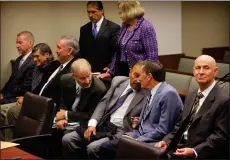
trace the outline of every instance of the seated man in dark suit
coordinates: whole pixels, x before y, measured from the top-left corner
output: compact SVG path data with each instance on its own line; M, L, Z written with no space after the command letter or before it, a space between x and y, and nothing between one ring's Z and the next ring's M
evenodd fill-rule
M41 88L44 84L44 81L47 81L49 75L53 73L53 71L61 64L57 61L52 61L54 60L52 52L50 48L47 44L43 43L40 43L33 47L32 54L31 52L34 62L35 66L32 77L32 81L31 88L29 91L35 94L37 94L40 92ZM18 102L14 103L5 104L1 106L1 123L4 123L4 120L6 125L13 125L15 124L20 112L22 103L24 98L24 96L19 96L21 97L17 97L17 101ZM12 135L11 130L7 130L5 135L5 139L11 139Z
M90 64L84 59L79 59L73 62L71 67L72 73L63 75L61 78L61 83L62 93L60 105L60 111L57 113L55 118L56 122L56 127L59 129L64 129L66 124L69 122L78 122L83 125L88 122L88 121L102 97L106 94L106 88L103 82L99 79L93 76L92 76Z
M101 143L108 141L111 139L119 138L125 132L132 130L131 121L131 117L139 116L143 105L146 101L146 96L150 94L146 89L141 89L141 85L137 78L137 66L134 66L130 72L130 79L127 77L118 76L113 78L110 89L106 94L101 100L97 106L92 116L87 125L82 125L76 129L76 131L70 133L65 135L62 140L63 146L64 156L69 158L78 157L82 158L87 155L85 155L85 148L87 149L87 153L89 157L98 157L97 153Z
M89 1L87 4L87 8L88 16L90 20L91 21L80 28L80 36L79 40L80 46L80 51L81 57L87 59L91 65L92 67L92 72L102 72L104 68L108 66L111 63L113 55L115 54L117 38L118 38L120 27L119 25L111 21L107 20L104 16L104 12L103 5L101 1Z
M66 74L71 72L71 68L70 70L71 65L78 57L79 48L79 44L75 37L71 36L63 36L58 40L56 48L57 58L58 60L61 64L49 77L47 81L45 82L40 91L39 95L47 97L52 98L56 104L58 110L59 106L61 95L60 79L61 75Z
M149 96L146 104L142 107L142 111L140 117L134 117L134 121L138 121L136 120L139 119L138 126L133 131L125 133L124 137L127 136L138 141L149 143L153 145L161 140L166 134L171 132L175 125L181 118L181 113L183 108L183 104L180 97L175 88L165 82L165 69L161 63L150 60L145 60L143 61L138 61L136 64L139 68L139 74L143 75L139 77L139 81L142 83L142 87L151 91L151 95ZM118 139L117 140L109 141L101 144L100 151L101 158L114 158L116 154Z
M195 61L193 72L197 82L199 84L199 88L189 93L186 98L183 112L182 117L182 121L176 125L173 131L163 138L163 141L158 142L155 146L161 148L167 152L169 157L176 158L204 158L209 159L211 158L222 159L220 158L227 159L229 155L229 107L230 103L229 99L229 95L224 92L218 85L215 81L215 77L218 71L215 60L211 56L205 55L200 55ZM180 147L177 145L180 144Z
M16 46L18 50L18 51L21 55L16 60L13 69L13 71L9 79L3 88L1 89L0 94L0 104L4 104L11 103L16 101L16 97L24 95L26 91L29 91L31 87L31 83L33 70L34 67L33 60L31 53L34 43L34 38L31 32L27 31L22 31L17 35L16 42Z

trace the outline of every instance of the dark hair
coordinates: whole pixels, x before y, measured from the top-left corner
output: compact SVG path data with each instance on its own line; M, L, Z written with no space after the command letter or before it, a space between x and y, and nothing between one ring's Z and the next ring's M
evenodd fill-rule
M165 81L165 77L166 73L164 66L159 62L156 62L152 60L139 60L135 65L145 66L143 68L143 69L147 75L148 74L151 73L153 77L156 81L161 82Z
M87 8L89 5L96 6L98 10L103 10L103 3L100 1L88 1L87 4Z
M45 43L40 43L36 45L35 45L32 50L32 54L39 50L42 55L45 55L47 52L49 54L49 58L47 59L47 63L49 63L53 61L54 59L51 48Z

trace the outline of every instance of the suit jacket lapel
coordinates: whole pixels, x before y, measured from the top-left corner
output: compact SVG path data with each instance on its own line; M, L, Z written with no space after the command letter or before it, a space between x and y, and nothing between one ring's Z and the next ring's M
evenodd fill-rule
M126 87L128 86L129 80L126 80L126 81L122 83L118 86L117 85L117 90L116 88L113 95L116 95L116 97L113 97L111 100L111 102L107 109L107 111L111 109L115 104L120 96L123 92Z
M99 37L103 35L103 34L107 29L107 21L105 18L102 23L99 31L97 35L96 39L101 38Z
M189 104L187 108L183 108L185 109L184 115L182 119L185 120L189 114L192 108L193 108L193 103L194 105L195 100L198 90L195 90L192 94L192 95L189 102L187 103Z
M156 93L153 98L150 104L148 105L150 106L145 105L145 109L146 107L150 107L150 109L146 111L148 111L146 115L145 113L146 116L144 117L143 118L144 121L147 116L151 111L153 109L155 101L156 101L157 98L158 100L159 94L162 90L167 84L164 82L162 82L162 83L157 90Z
M146 95L147 94L143 91L141 91L135 95L128 108L126 111L125 116L131 112L136 106Z
M21 74L21 72L20 71L27 67L27 66L32 64L30 62L32 58L32 57L30 54L28 58L27 56L27 58L20 67L21 68L18 68L19 66L20 60L19 62L16 67L17 67L17 73L16 71L15 73L15 77L17 74ZM22 59L21 57L20 61Z
M215 88L214 90L215 86L212 91L211 91L207 97L198 111L194 118L194 121L193 122L206 113L213 103L212 103L215 98L215 93L216 89Z
M89 97L90 97L94 87L94 77L92 77L92 83L90 87L90 88L83 89L81 94L81 98L79 103L77 107L79 111L83 110L83 109L87 103Z

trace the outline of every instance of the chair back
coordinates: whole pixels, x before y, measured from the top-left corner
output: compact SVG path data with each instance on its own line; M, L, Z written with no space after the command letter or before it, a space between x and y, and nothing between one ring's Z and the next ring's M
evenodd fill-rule
M39 96L29 92L27 92L24 97L23 103L22 104L20 113L13 130L14 136L14 138L19 138L24 137L51 133L53 120L54 116L55 106L55 104L51 98L43 97L44 96Z
M126 137L121 137L118 143L118 146L116 158L117 160L124 159L155 159L161 157L164 153L165 152L160 149L155 147L154 146L147 143L142 142L135 140L131 138Z

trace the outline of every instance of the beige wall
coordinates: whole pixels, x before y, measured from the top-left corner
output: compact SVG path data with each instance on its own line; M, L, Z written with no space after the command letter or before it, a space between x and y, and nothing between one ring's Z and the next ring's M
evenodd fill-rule
M77 40L79 36L80 25L81 26L89 21L87 16L86 7L86 2L2 2L1 9L1 33L2 31L1 40L2 38L1 49L1 74L2 76L1 81L4 85L6 81L11 73L10 59L15 59L18 55L15 45L16 34L23 30L29 30L35 35L35 44L42 42L47 42L55 53L55 45L59 37L67 34L76 36ZM181 2L141 2L147 11L145 16L154 26L156 30L159 47L159 54L169 54L182 52L181 41ZM122 23L118 15L118 10L115 2L109 1L104 2L105 16L109 19L119 24Z
M182 2L182 50L186 55L191 56L199 56L202 52L202 48L229 46L229 35L230 35L229 31L230 27L229 28L230 21L229 23L230 16L229 12L230 8L229 6L229 2Z

